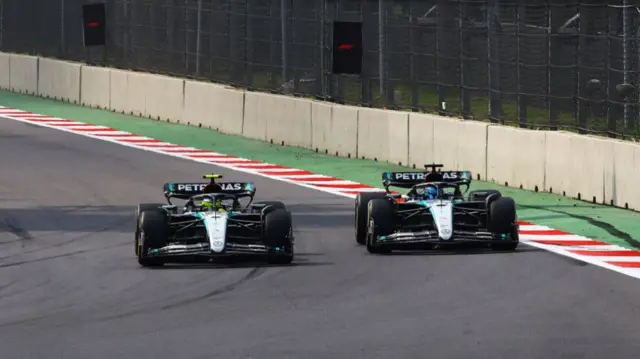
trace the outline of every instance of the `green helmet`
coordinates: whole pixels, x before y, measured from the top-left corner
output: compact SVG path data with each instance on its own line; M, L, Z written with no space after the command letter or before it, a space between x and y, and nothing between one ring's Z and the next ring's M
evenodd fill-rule
M214 204L211 200L211 199L206 198L202 200L201 205L202 210L214 209Z

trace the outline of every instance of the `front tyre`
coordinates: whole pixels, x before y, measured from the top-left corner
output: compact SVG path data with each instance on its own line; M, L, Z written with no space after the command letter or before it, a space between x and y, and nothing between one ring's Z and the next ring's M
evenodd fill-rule
M136 221L135 228L134 241L135 255L138 256L139 254L139 248L140 226L140 222L141 214L146 211L156 211L165 204L161 203L142 203L137 206L135 213L135 217Z
M374 199L368 203L368 207L367 216L368 220L366 246L368 252L374 254L383 254L390 253L391 250L380 245L380 237L389 235L393 233L395 226L395 218L393 205L389 200L383 199Z
M512 198L506 197L502 197L490 202L488 210L488 221L489 229L493 234L504 238L503 241L492 244L492 249L499 251L512 251L516 249L519 244L519 238L516 208L515 202Z
M281 207L267 213L264 218L264 243L269 249L268 258L267 260L269 264L291 264L294 258L294 243L291 214Z
M148 255L149 251L167 246L166 245L169 229L166 217L161 211L146 211L141 213L139 231L137 231L137 242L139 243L138 256L137 254L139 264L144 267L154 267L164 265L163 259L159 258L149 257Z
M355 202L355 235L356 243L360 245L365 245L367 240L368 212L368 204L371 200L378 199L384 199L386 196L386 194L382 192L362 192L357 195Z

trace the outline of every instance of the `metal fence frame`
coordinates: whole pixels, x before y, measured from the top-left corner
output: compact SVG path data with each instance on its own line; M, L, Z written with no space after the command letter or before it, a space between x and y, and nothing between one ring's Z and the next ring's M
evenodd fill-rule
M245 88L305 96L349 104L427 111L536 128L573 130L633 138L640 132L640 98L638 94L640 0L597 1L539 0L140 0L106 0L108 14L108 43L106 47L85 49L82 45L81 5L90 2L82 0L0 0L0 50L9 52L27 53L108 66L175 75L231 84ZM363 25L363 72L361 76L331 74L332 21L361 21Z

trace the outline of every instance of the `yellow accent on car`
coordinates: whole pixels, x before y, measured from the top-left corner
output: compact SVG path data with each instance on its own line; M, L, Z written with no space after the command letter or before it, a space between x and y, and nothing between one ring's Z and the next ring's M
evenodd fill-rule
M223 178L223 176L219 174L205 174L204 176L203 174L203 179L214 179Z

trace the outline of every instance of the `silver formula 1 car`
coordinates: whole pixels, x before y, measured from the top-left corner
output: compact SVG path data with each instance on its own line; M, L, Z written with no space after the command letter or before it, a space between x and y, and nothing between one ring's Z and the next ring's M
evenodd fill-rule
M281 264L291 263L294 257L292 221L291 215L282 202L268 201L252 203L257 188L250 182L214 182L221 175L212 174L203 176L211 181L208 183L165 183L164 192L167 203L148 203L139 205L136 214L135 249L139 264L143 266L160 266L168 262L209 261L218 257L227 257L237 255L256 255L265 256L268 263ZM180 207L170 202L173 198L186 200L185 204ZM241 199L248 199L248 203L242 206Z
M514 200L508 197L503 197L498 190L475 190L464 196L468 189L472 179L470 171L437 171L443 166L438 164L424 166L432 171L420 172L384 172L382 178L386 192L376 192L360 193L355 200L355 237L358 244L365 245L369 253L388 253L393 250L435 248L453 244L485 244L496 250L515 250L519 242L516 208ZM392 187L410 189L406 195L394 193L388 189Z

